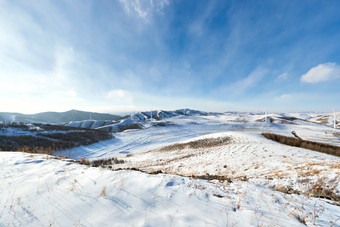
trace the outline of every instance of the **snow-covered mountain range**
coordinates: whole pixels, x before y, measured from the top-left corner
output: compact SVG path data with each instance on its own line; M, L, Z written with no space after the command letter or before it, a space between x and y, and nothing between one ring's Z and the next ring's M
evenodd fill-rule
M181 116L193 116L195 115L204 116L216 114L217 113L209 113L201 111L186 109L182 109L178 110L172 111L167 111L159 110L142 112L134 114L125 118L121 120L93 120L75 121L69 122L66 126L85 128L98 129L112 132L116 132L123 131L127 129L139 129L143 128L146 124L150 124L150 122L154 121L160 122L165 121L170 118ZM156 126L158 123L154 122Z
M221 115L228 116L230 121L241 123L247 123L249 124L257 122L265 122L270 121L271 123L286 124L300 124L304 125L313 124L319 124L332 127L333 125L334 118L333 114L298 113L293 113L289 114L285 113L275 113L269 114L261 112L255 113L228 112L224 113L207 112L188 109L181 109L173 111L156 110L137 113L119 120L93 120L73 121L66 124L66 126L97 129L113 132L123 131L129 129L140 129L151 124L155 126L159 126L166 125L166 121L172 118L183 116L216 116ZM336 126L339 127L340 123L340 119L336 121Z

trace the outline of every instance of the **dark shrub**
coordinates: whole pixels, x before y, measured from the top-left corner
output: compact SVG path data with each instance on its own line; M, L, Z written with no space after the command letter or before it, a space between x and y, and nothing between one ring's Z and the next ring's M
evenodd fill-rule
M317 142L311 141L290 137L280 135L271 133L262 133L263 136L274 141L287 145L292 146L303 148L328 154L340 157L340 147L332 145Z

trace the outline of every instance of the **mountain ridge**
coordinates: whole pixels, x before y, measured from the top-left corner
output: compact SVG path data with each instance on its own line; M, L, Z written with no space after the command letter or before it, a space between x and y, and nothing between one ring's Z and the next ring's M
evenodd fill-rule
M76 110L72 109L64 112L55 112L51 111L38 113L34 114L25 114L13 112L0 112L0 121L7 121L30 122L51 123L58 124L62 124L67 123L71 121L82 121L90 119L97 120L118 120L123 118L122 116L104 113L91 112Z

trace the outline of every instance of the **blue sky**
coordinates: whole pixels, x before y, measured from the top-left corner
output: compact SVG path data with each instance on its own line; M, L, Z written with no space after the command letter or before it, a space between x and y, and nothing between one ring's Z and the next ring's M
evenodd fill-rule
M311 0L293 1L261 1L245 0L223 1L183 0L179 1L161 0L74 0L70 1L26 0L0 0L0 111L14 111L28 113L44 111L62 111L74 109L102 112L119 112L155 109L167 109L190 108L211 111L321 111L330 112L334 109L340 112L340 1L315 1Z

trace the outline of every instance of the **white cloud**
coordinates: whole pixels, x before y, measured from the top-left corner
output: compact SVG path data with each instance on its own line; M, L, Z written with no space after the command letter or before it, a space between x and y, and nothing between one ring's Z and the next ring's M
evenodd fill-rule
M291 99L292 98L292 94L282 94L282 95L275 97L275 101L287 101Z
M62 97L60 98L63 98L68 101L71 102L84 102L84 99L78 96L78 93L74 90L70 89L72 90L66 90L62 92L61 93Z
M234 93L239 94L244 92L250 88L255 86L263 77L268 71L264 68L260 67L258 67L249 74L249 76L241 80L237 81L229 86L228 85L229 90L228 88L229 91L233 91Z
M120 2L124 8L127 14L132 15L130 14L135 14L146 22L150 22L154 13L158 13L160 14L162 13L162 9L169 4L169 0L159 0L153 1L155 0L120 0Z
M305 74L300 78L301 81L307 83L316 83L333 79L340 78L340 66L335 63L326 63L324 64L320 64L317 66L312 68Z
M277 80L284 80L288 78L288 73L284 73L280 74L277 78Z
M62 77L66 76L71 73L69 72L72 65L74 65L75 55L73 47L68 47L56 46L54 52L54 68L53 68L55 76L58 77Z
M131 94L127 91L119 89L115 89L108 92L107 97L109 99L115 101L132 102L133 100L133 98Z

